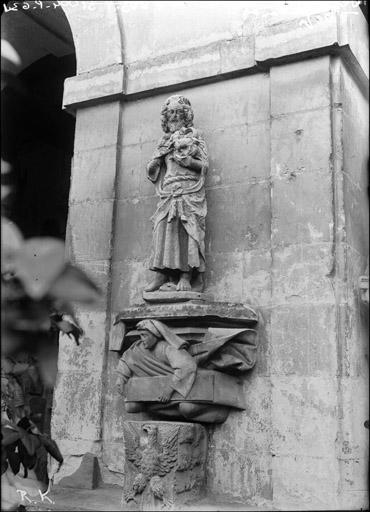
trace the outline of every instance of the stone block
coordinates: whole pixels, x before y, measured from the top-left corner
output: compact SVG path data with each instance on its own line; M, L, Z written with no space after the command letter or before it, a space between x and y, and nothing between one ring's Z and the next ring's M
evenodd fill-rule
M331 134L330 108L321 109L304 112L299 112L273 119L271 123L271 177L276 180L294 183L296 177L312 172L318 173L325 172L330 176Z
M271 102L271 114L274 118L279 115L308 110L322 108L330 106L330 56L324 56L308 60L271 67L270 72Z
M114 199L115 194L116 161L117 149L117 145L93 149L87 151L75 152L73 159L73 165L69 200L70 204L81 201L88 200Z
M223 81L187 89L184 93L196 107L196 118L197 126L206 132L218 129L245 124L252 125L264 122L270 121L270 78L268 73L259 73L237 78L228 79L227 82Z
M100 292L100 298L94 304L90 304L86 307L95 311L98 310L105 309L105 306L107 298L110 281L110 264L109 260L94 261L92 260L83 261L79 260L75 266L82 270L95 284L99 288Z
M336 326L336 309L334 304L309 304L275 306L271 314L271 349L270 353L272 374L287 375L324 377L335 376L338 370L337 365Z
M318 8L319 13L286 21L263 27L255 36L255 59L257 62L280 58L286 56L334 45L338 43L337 17L335 12L330 11L322 12L323 8Z
M367 183L362 183L360 189L359 185L353 183L349 173L344 176L343 186L344 192L344 208L346 237L346 241L362 258L366 258L369 251L369 211L368 202ZM363 156L362 162L357 159L349 163L346 158L347 168L350 172L357 165L365 171L367 164L366 160Z
M292 244L309 244L333 242L334 216L332 200L332 176L326 171L319 173L302 173L287 180L275 179L272 186L272 195L273 199L272 208L272 244L276 247Z
M122 146L121 153L121 159L119 181L119 189L117 195L118 199L127 199L140 198L144 196L153 196L155 193L155 185L147 178L146 167L151 158L157 146L158 140L151 140L147 142L141 142L137 144L126 145Z
M113 263L112 270L112 307L115 312L120 312L123 308L131 306L135 304L144 304L142 293L147 284L153 277L152 272L148 270L148 256L142 261L135 259L128 259L124 261L117 261Z
M340 29L339 34L341 38L340 44L349 44L350 49L360 66L364 74L368 79L369 75L369 64L368 60L369 50L369 39L368 24L366 19L360 9L360 6L356 1L348 5L343 6L343 10L339 14L339 23Z
M254 125L243 124L220 128L214 131L204 132L208 144L209 162L209 169L206 182L207 187L217 187L226 185L257 181L270 178L270 124L266 122L262 122Z
M273 295L272 299L275 304L292 303L296 305L299 302L305 303L312 302L316 304L320 302L327 303L335 302L335 298L331 274L334 264L334 257L332 251L332 243L326 242L322 243L299 244L299 245L292 244L285 247L277 247L273 252L273 265L271 277L273 284Z
M207 467L207 484L210 494L215 497L229 498L230 501L236 500L241 500L245 504L247 499L249 505L258 504L261 502L271 501L273 496L273 478L271 468L271 458L268 454L260 452L258 455L246 453L240 449L236 450L224 449L213 449L209 456Z
M91 106L78 110L76 116L75 140L74 149L76 153L85 150L100 148L106 146L116 145L117 141L121 107L119 101L111 101L113 102Z
M356 464L354 461L367 457L369 450L369 440L368 429L364 426L369 417L369 403L368 398L369 394L368 369L363 375L352 377L341 377L339 382L340 386L340 394L338 398L338 413L340 424L340 432L337 439L337 449L338 459L351 461ZM357 479L352 478L354 487L352 489L362 490L361 483L364 477L357 474ZM356 395L356 400L352 399Z
M111 249L111 237L113 217L113 200L95 200L79 203L71 204L69 208L68 227L68 237L67 252L69 259L73 262L77 263L81 261L85 262L91 260L96 261L109 260Z
M339 498L340 502L340 506L342 510L365 510L369 509L369 497L368 490L364 491L344 491L340 494Z
M105 332L106 326L105 322L106 316L105 312L85 312L77 315L77 320L85 333L80 339L80 344L78 347L75 342L66 335L60 335L58 363L58 369L60 372L73 371L98 372L103 370L104 363L105 343Z
M212 432L210 443L212 450L217 450L221 452L239 451L245 454L250 454L258 455L262 453L267 454L271 448L271 434L273 427L271 423L271 384L269 378L261 377L256 374L256 370L253 371L247 375L242 377L244 384L244 390L246 405L246 411L231 411L226 422L217 426ZM256 367L260 363L257 359Z
M122 124L122 137L121 141L122 146L129 146L135 144L141 144L144 142L153 141L153 149L156 143L160 140L163 134L160 122L160 114L162 106L165 101L171 94L167 93L132 101L123 103ZM192 108L196 108L194 104Z
M101 408L102 386L102 376L101 372L89 372L83 371L77 371L59 372L55 389L54 396L52 424L53 433L57 439L98 441L101 437Z
M243 252L243 299L250 303L261 307L270 305L271 300L272 286L271 274L272 258L270 250L250 249Z
M105 100L110 97L116 97L123 93L124 85L124 68L122 63L118 63L110 66L79 74L73 77L67 78L64 83L63 104L63 108L70 107L75 108L84 103L103 99Z
M62 6L66 13L73 34L77 57L77 73L82 73L114 64L122 62L122 55L121 38L115 6L111 4L104 3L80 4L67 3ZM103 39L107 43L102 46L101 42ZM102 19L104 19L104 24L102 24Z
M125 451L123 439L123 426L122 424L121 436L122 438L120 442L105 442L103 452L102 463L108 467L109 471L116 473L120 473L120 481L119 483L122 487L124 480Z
M338 433L337 384L334 377L322 376L318 377L308 376L304 377L298 376L279 376L275 375L271 377L272 385L271 408L271 419L273 427L271 446L271 450L274 457L302 457L313 458L318 461L323 459L335 461L335 444Z
M274 506L278 509L291 510L338 510L338 496L337 492L338 480L338 465L334 458L291 455L292 456L277 456L272 459L273 485Z
M152 223L150 219L155 211L158 198L154 195L150 197L135 198L117 201L116 219L114 245L113 261L125 261L129 259L141 260L145 256L149 256L150 252L152 237Z
M211 294L216 301L243 302L243 253L240 252L226 253L207 252L206 257L206 268L205 279L206 285L205 289L206 293ZM210 240L209 249L212 250L212 240Z
M222 42L219 47L220 49L220 58L221 64L220 69L221 73L226 73L241 69L247 69L253 67L255 63L254 58L254 35L250 35L245 37L235 38Z
M245 184L241 186L223 187L207 190L207 196L208 212L206 222L206 252L227 253L249 249L264 248L270 244L270 222L271 216L269 211L270 197L270 183L258 183L256 184ZM231 205L237 205L237 208L230 208Z
M70 475L63 478L59 481L59 486L64 487L78 489L95 489L98 485L100 483L101 479L98 461L96 456L90 453L86 453L83 457L80 465L76 471Z

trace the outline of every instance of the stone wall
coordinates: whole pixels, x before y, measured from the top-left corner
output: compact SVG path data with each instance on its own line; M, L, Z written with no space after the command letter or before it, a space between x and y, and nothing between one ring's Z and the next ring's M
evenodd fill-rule
M98 308L78 313L86 332L83 351L63 342L54 407L53 432L68 455L65 473L77 467L83 452L98 453L105 482L121 483L124 461L122 424L126 416L114 388L117 354L107 350L112 318L123 308L142 301L141 291L149 276L147 269L151 238L150 218L157 204L153 185L145 177L145 166L161 136L159 113L164 100L172 93L187 95L194 107L196 127L202 129L209 149L206 288L216 300L242 302L258 308L260 319L260 346L257 366L245 379L247 411L232 413L223 425L211 427L208 466L208 490L214 495L280 509L366 508L367 432L362 424L367 418L368 326L358 300L357 281L365 269L367 256L367 134L368 126L365 71L366 40L361 44L352 34L364 32L361 17L345 14L337 1L329 12L307 1L305 17L293 7L277 10L264 1L255 13L245 2L214 3L180 3L170 10L167 3L126 2L117 4L117 24L121 29L124 69L121 62L107 60L107 73L90 62L91 72L80 60L79 75L66 81L64 104L77 112L75 152L70 202L68 246L74 259L95 276L105 292ZM74 20L71 28L78 32L75 9ZM111 102L99 105L99 97Z

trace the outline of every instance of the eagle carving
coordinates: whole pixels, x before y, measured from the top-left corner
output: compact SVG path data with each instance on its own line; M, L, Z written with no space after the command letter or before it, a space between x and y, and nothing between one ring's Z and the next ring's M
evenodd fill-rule
M161 432L161 440L158 439L158 427L152 423L142 425L140 430L135 429L130 422L124 422L125 436L125 450L127 460L132 463L135 469L133 474L125 486L123 493L123 499L126 503L131 500L135 500L136 494L142 494L147 487L151 493L157 498L162 500L165 508L172 508L173 503L173 499L164 478L176 465L178 458L178 438L179 426L169 426L165 433Z

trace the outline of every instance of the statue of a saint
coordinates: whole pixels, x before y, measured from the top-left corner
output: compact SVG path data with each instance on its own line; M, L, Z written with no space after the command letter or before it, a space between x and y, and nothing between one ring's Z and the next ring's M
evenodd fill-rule
M153 234L152 251L149 268L157 274L145 291L150 292L160 289L167 291L173 290L182 291L203 291L203 274L205 270L205 219L207 212L204 183L208 167L207 148L200 132L193 127L193 111L189 100L183 96L175 95L166 100L161 112L164 135L147 167L148 179L155 183L157 192L160 198L156 211L153 216Z
M125 387L132 377L152 377L167 376L168 389L160 390L155 400L149 401L125 401L126 412L135 413L145 411L173 419L183 419L211 423L219 423L225 421L231 407L218 403L206 403L202 401L192 401L188 397L196 378L198 367L210 370L216 370L234 375L242 374L254 366L256 358L256 341L254 336L250 337L251 329L210 329L205 342L189 347L188 343L172 331L169 327L157 320L147 319L138 323L136 327L140 334L140 339L132 344L122 355L117 368L118 378L117 382L118 390L122 395L126 396ZM151 393L155 393L154 384L147 378ZM178 394L172 399L175 392Z

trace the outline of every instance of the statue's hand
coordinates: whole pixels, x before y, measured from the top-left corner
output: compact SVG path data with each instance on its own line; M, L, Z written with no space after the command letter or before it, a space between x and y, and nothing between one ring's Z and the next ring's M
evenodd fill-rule
M119 394L123 396L125 396L125 385L124 381L122 377L118 377L116 383L116 388Z
M182 158L176 155L173 155L173 159L180 165L183 167L184 167L188 168L192 166L192 158L189 156L182 157Z
M162 403L167 403L169 402L171 397L174 392L174 389L172 388L170 388L166 390L159 396L159 401Z

